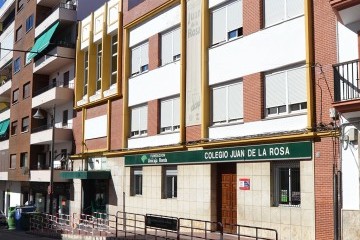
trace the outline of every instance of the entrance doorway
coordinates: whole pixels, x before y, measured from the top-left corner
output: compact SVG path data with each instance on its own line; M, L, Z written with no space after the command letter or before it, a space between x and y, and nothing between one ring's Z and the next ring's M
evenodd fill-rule
M236 185L237 181L236 180L236 163L222 163L217 165L217 180L218 192L217 190L218 198L217 196L218 202L218 219L223 223L224 232L232 233L236 233L237 215L237 206Z
M93 180L94 179L90 180L84 180L82 181L83 191L83 202L82 211L84 214L91 215L95 212L100 213L106 213L107 211L106 206L108 202L108 180L99 179Z

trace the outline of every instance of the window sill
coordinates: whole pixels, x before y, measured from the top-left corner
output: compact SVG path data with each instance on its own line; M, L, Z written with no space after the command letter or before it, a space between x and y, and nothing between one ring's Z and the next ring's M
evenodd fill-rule
M13 106L19 103L18 102L18 101L14 102L13 101L12 106Z
M278 119L292 117L296 116L305 115L307 114L307 111L299 111L295 113L288 113L287 115L287 113L279 115L267 116L263 119L261 120L264 121Z
M161 135L164 135L176 133L179 133L180 131L178 128L177 130L171 131L166 131L158 133Z
M178 58L178 59L172 61L165 64L163 64L160 66L158 67L165 67L165 66L179 62L181 59L182 58Z
M210 46L209 49L209 50L212 49L228 44L228 43L236 41L243 38L245 36L243 35L230 39L226 40Z
M27 131L21 131L21 135L22 134L29 132L29 130L25 130Z
M30 29L26 30L26 33L24 34L26 34L34 28L32 26Z
M272 24L268 26L263 26L265 27L261 30L263 30L276 26L289 21L293 20L297 18L299 18L305 15L303 14L290 18L286 19L276 23Z
M129 79L138 77L139 76L145 74L149 72L149 70L142 72L140 72L130 76Z
M235 125L244 124L244 121L242 120L239 121L227 123L224 123L214 124L209 127L210 128L215 128L220 127L231 126Z
M131 136L127 139L135 139L148 137L147 133L146 135L141 135Z
M284 207L285 208L301 208L301 204L297 205L290 205L284 204L281 204L272 206L274 208Z

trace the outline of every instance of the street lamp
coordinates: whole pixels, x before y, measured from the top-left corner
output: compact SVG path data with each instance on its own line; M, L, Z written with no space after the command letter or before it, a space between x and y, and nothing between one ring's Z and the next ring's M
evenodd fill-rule
M46 111L44 112L47 112L51 119L52 134L51 145L51 150L50 169L50 182L48 190L49 198L50 202L49 209L49 214L52 215L53 213L53 188L54 182L53 184L54 172L54 159L55 155L54 155L55 135L55 105L54 105L52 110L52 114ZM36 112L33 116L34 119L43 119L45 118L40 109L39 107Z

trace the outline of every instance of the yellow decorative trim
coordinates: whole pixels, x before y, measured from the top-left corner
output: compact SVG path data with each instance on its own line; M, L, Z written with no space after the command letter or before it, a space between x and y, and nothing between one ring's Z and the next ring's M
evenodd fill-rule
M205 139L208 138L209 119L210 111L209 95L208 60L208 55L209 49L208 51L209 41L209 14L208 1L202 1L202 17L201 15L202 20L201 41L202 41L201 48L201 74L202 86L201 103L202 101L201 110L202 117L201 120L201 138Z
M128 96L128 81L130 70L130 64L125 63L129 63L130 57L130 51L128 46L129 44L129 30L125 28L123 31L124 36L123 51L123 57L124 57L122 69L123 69L122 85L123 101L123 112L122 143L122 148L127 148L129 129L129 117Z
M312 0L305 0L305 25L306 47L306 76L307 82L306 80L307 92L307 113L308 111L307 118L307 129L313 129L314 125L314 101L313 84L314 86L313 73L314 57L313 55L314 51L313 32L313 28L312 5Z
M169 0L163 4L149 12L148 12L140 17L131 22L124 26L125 29L129 29L143 22L152 17L160 12L173 5L178 4L180 0Z
M111 36L107 34L107 26L106 22L107 21L103 22L103 31L104 29L102 36L102 67L101 65L102 70L101 89L101 95L103 98L103 94L104 90L108 90L110 86L111 72L111 55L112 41ZM106 15L105 13L104 19L106 20Z
M122 59L122 55L123 51L122 52L123 35L123 31L121 25L122 27L123 21L123 17L122 12L119 12L119 14L118 19L119 17L118 26L118 50L117 48L118 53L117 70L117 94L120 96L122 96L122 85L121 85L124 80L122 78L122 63L123 63Z
M81 146L82 144L81 148L81 152L84 153L85 149L84 150L85 144L85 122L86 118L87 110L86 108L82 108L82 133Z
M182 143L186 141L186 128L185 124L186 112L186 56L186 23L186 13L187 15L186 8L186 0L181 0L181 28L180 26L181 32L181 48L180 69L180 142Z
M90 102L79 106L74 107L75 110L78 110L84 108L89 108L106 103L109 100L113 100L118 99L121 97L118 95L112 95L101 99Z
M77 106L77 101L81 100L83 97L83 92L84 72L84 53L81 49L81 23L80 21L78 31L79 33L76 44L76 60L75 64L76 78L76 82L74 86L75 100L75 104L73 105Z

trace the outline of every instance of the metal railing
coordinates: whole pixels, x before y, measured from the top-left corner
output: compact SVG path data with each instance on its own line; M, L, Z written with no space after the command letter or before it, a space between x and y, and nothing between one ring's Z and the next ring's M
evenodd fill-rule
M351 100L355 99L360 98L359 79L359 59L350 61L333 65L334 77L334 98L335 102L342 101Z
M72 215L60 214L53 216L46 214L35 214L30 217L30 232L34 234L46 235L58 237L62 234L81 235L112 238L130 239L143 239L148 237L158 239L199 239L222 240L226 239L239 240L244 238L248 239L265 240L278 240L278 232L274 229L243 225L232 225L226 224L224 225L220 222L215 222L185 218L178 218L166 216L152 215L162 219L170 219L177 224L168 228L166 224L161 228L161 223L158 225L147 222L147 215L118 211L115 215L96 212L91 215L82 214L78 215L75 213ZM224 229L231 229L225 232Z
M73 83L65 83L61 81L57 81L50 84L35 91L34 90L33 97L35 97L47 91L56 87L69 88L73 89L74 85Z
M31 133L35 133L43 131L50 129L52 129L52 125L50 124L44 124L46 125L42 125L38 127L32 128ZM68 123L65 124L61 123L55 123L55 128L60 129L72 129L72 124Z

